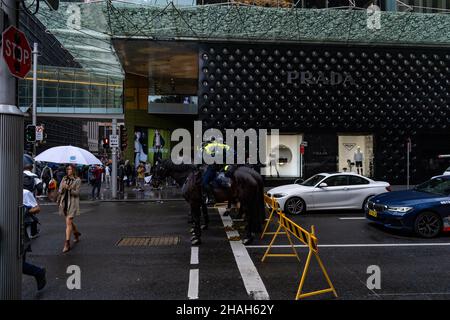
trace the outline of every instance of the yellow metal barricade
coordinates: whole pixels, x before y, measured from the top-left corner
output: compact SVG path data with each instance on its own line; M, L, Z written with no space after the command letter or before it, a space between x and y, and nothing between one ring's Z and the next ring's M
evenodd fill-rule
M315 234L314 226L312 226L310 232L304 229L287 217L285 215L280 209L276 211L279 216L279 226L272 239L262 259L263 263L267 257L282 256L296 256L299 261L300 261L299 257L292 242L290 235L294 236L296 238L302 243L307 246L309 250L296 295L296 300L325 293L332 292L336 298L338 295L320 258L318 250L318 240ZM311 260L313 256L315 257L327 282L329 287L324 289L303 293L303 288L310 266ZM277 237L283 229L288 237L291 246L295 253L296 254L275 254L270 252Z
M274 197L270 197L266 194L264 194L264 199L265 205L269 212L269 216L266 220L265 225L263 231L261 235L261 239L263 239L265 235L272 235L276 233L274 232L268 232L268 229L271 224L276 217L276 213L279 209L279 207L278 203Z

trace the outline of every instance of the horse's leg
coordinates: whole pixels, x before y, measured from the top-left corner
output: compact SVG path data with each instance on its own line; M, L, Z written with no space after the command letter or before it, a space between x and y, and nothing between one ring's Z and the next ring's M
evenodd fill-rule
M209 218L208 209L206 204L205 201L202 200L201 208L203 217L203 224L201 225L201 229L204 230L206 230L208 228L209 222Z
M244 212L243 207L240 201L238 201L237 204L238 209L238 213L236 217L236 219L242 219L244 215Z
M226 211L224 212L224 216L229 216L231 211L231 201L229 198Z
M245 212L244 218L245 222L244 237L243 241L242 241L244 245L247 245L251 243L253 239L252 232L252 227L253 219L250 210L249 206L245 205L240 207L240 212L241 214Z
M201 239L201 203L200 203L195 202L190 204L191 206L191 210L193 221L193 236L191 239L191 244L194 245L199 245L201 242L200 237Z

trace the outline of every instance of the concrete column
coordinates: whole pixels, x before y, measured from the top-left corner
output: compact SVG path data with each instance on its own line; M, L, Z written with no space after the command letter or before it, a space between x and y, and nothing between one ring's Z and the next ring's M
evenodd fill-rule
M19 247L21 232L21 217L19 213L22 203L23 180L22 175L24 128L24 121L22 112L17 107L16 80L10 73L2 57L0 57L0 175L2 183L0 183L0 300L6 300L21 299L22 273L22 267ZM3 21L3 14L0 15L0 28L16 24L17 19L16 10L18 2L14 0L3 0L4 5L2 7L8 17L8 21Z
M112 170L111 175L112 183L111 190L112 194L112 198L115 199L117 198L117 149L116 147L112 147ZM115 119L112 119L112 135L116 135L117 133L117 119L113 118Z

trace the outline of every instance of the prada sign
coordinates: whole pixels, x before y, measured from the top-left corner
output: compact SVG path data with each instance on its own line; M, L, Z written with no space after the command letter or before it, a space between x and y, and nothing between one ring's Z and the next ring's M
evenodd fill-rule
M347 83L351 85L355 85L355 82L351 75L347 73L341 73L332 71L328 73L322 72L299 71L287 71L287 84L291 84L295 82L298 82L302 84L313 84L334 85L338 85Z

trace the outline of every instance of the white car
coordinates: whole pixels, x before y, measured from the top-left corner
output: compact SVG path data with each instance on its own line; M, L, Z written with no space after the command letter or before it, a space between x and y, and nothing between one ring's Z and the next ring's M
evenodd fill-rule
M450 175L450 167L449 167L444 171L443 175Z
M300 184L291 184L277 187L268 191L268 196L274 196L285 213L298 215L307 211L337 209L364 209L369 198L382 193L391 191L390 184L386 182L376 181L354 173L321 173L313 176Z

